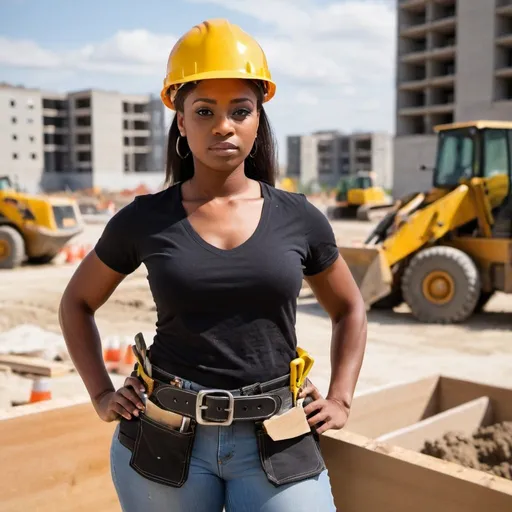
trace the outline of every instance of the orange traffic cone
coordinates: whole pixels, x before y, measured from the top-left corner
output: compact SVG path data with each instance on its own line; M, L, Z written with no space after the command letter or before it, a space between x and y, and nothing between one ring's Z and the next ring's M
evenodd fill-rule
M78 253L77 255L79 260L83 260L87 254L87 250L85 245L81 245L78 250L77 253Z
M68 246L66 250L66 263L74 263L76 259L76 255L73 247L72 246Z
M112 370L116 368L119 364L122 358L119 340L115 337L110 337L106 343L106 347L104 351L104 361L108 370Z
M33 403L52 399L52 396L50 387L50 383L49 379L45 378L36 378L33 382L29 403Z
M122 360L120 364L119 369L122 373L129 373L134 370L136 359L133 350L132 345L129 343L124 347Z

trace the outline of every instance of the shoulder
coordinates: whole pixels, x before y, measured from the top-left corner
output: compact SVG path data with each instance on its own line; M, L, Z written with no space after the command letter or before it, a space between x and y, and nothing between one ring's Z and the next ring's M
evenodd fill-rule
M173 185L158 192L139 195L134 198L131 204L133 210L137 210L139 213L143 213L154 210L169 204L170 197L175 190L177 185Z
M279 205L279 206L289 208L301 214L302 215L305 207L305 203L307 199L305 195L300 193L291 192L283 190L264 184L267 188L269 195L273 202Z

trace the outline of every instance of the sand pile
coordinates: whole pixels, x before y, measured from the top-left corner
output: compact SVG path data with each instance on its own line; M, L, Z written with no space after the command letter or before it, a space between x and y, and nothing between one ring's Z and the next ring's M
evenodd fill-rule
M512 480L512 421L506 421L489 426L481 427L470 437L457 432L448 432L440 439L433 441L427 441L421 452L441 459L457 463L463 466L483 471Z

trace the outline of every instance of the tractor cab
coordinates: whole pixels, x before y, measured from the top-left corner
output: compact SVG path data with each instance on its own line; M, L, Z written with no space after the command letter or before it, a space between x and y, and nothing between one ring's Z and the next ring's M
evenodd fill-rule
M487 121L478 121L469 123L460 123L436 126L435 130L438 134L438 148L433 180L433 184L436 189L452 190L462 183L478 178L484 180L487 193L492 208L499 207L510 193L512 137L512 123Z

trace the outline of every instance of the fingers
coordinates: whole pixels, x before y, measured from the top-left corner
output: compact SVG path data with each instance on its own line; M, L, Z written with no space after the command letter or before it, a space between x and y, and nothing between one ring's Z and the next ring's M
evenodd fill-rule
M124 383L124 387L132 387L137 393L142 400L143 397L144 392L145 394L145 388L144 386L137 377L130 376L128 377L127 377Z
M135 377L129 377L125 380L124 387L121 388L113 395L108 408L117 414L129 420L134 416L139 416L139 410L143 411L145 408L143 401L145 389L141 382Z
M323 408L325 405L325 400L324 400L320 397L320 398L315 400L304 407L304 411L306 415L307 416L319 409Z
M132 404L140 410L144 410L144 405L138 394L135 393L132 388L123 387L118 390L118 393L128 400ZM138 410L133 413L137 412L138 416ZM132 408L133 410L133 405Z
M113 398L108 408L128 420L132 419L132 414L138 417L138 412L131 401L126 398L119 393L116 393Z
M325 421L328 417L328 413L326 411L322 410L320 412L308 419L308 423L310 426L314 426L318 423Z
M328 430L335 428L335 426L333 422L332 421L328 421L316 428L316 430L317 434L321 434Z
M316 387L310 382L308 380L308 384L301 390L299 394L299 398L304 398L309 395L314 399L312 400L318 400L322 399L322 397L320 393Z

